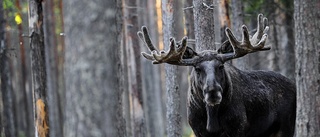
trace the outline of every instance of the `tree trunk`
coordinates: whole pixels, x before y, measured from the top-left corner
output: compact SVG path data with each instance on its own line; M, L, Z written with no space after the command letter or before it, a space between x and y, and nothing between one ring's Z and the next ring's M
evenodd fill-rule
M221 38L220 42L222 43L228 39L225 33L225 30L228 26L230 29L231 23L230 18L230 14L229 5L230 5L228 0L220 0L219 6L220 20L220 36Z
M9 67L9 60L6 54L7 50L6 51L4 41L1 37L2 34L0 34L1 47L0 47L2 52L0 54L0 68L1 86L1 90L3 106L3 121L4 133L6 137L13 137L17 136L16 132L15 121L16 117L14 115L13 96L12 94L13 94L12 86L10 74L11 73Z
M182 129L188 125L187 118L187 108L186 106L188 90L188 67L177 67L177 81L179 89L180 94L179 92L180 102L179 100L180 105L179 107L180 109L179 114L181 118L181 125L180 125ZM173 1L173 9L175 9L173 13L173 37L175 37L177 41L184 37L185 36L184 31L183 9L183 2L178 0L174 0L176 1Z
M125 13L126 21L125 19L126 39L126 45L128 61L129 65L128 72L129 82L128 80L129 91L131 95L131 104L133 105L131 109L132 125L132 130L133 136L145 136L146 134L145 119L144 114L142 88L141 64L141 59L140 61L141 56L140 52L141 52L140 48L139 41L137 34L139 27L139 20L138 11L136 7L138 7L137 0L125 0Z
M120 47L122 18L121 1L113 1L99 0L95 1L79 0L64 0L64 20L66 39L66 45L65 52L66 58L65 62L66 94L66 109L65 116L66 120L64 124L64 136L69 137L92 137L90 136L103 137L107 136L114 137L120 137L125 136L125 131L124 122L122 114L121 96L120 89L120 60L119 51ZM79 18L80 14L83 18Z
M65 105L65 91L66 93L65 87L64 68L65 50L65 42L64 38L65 38L64 32L64 28L63 9L63 0L58 0L59 17L60 23L61 31L58 42L59 45L58 50L58 93L60 94L58 94L60 106L59 110L61 119L60 118L60 123L62 123L62 125L64 121Z
M320 38L319 40L320 32L320 22L319 18L320 14L319 7L320 9L320 1L308 0L295 0L294 3L295 35L295 40L296 71L297 98L297 108L296 127L296 131L295 133L297 137L313 137L320 136L320 106L319 108L320 100Z
M215 42L214 23L214 16L213 1L211 0L205 0L201 1L197 0L193 0L193 6L194 6L193 10L194 16L195 36L196 51L211 50L216 49Z
M44 11L44 42L46 46L45 47L46 62L47 84L47 88L48 104L49 108L48 110L50 117L49 121L50 129L50 136L54 137L57 136L62 137L63 134L62 129L62 124L60 120L62 118L59 111L60 109L60 100L58 94L58 71L57 56L56 58L57 52L57 48L55 30L55 21L53 9L53 0L46 0L43 5Z
M128 62L126 48L126 40L125 36L126 35L122 35L122 43L120 49L120 54L121 68L122 66L121 71L120 77L121 76L120 84L121 84L120 88L120 92L124 93L123 94L122 96L123 112L123 116L126 122L125 124L126 130L126 135L127 137L131 137L132 136L131 117L130 99L128 81ZM122 32L124 34L125 34L124 28Z
M232 24L231 27L233 31L233 33L238 40L241 40L242 38L242 27L241 27L244 23L244 17L243 4L242 0L231 0L231 14L232 12L231 20ZM249 60L249 56L245 56L236 60L232 60L233 65L242 70L246 70L249 68L248 65Z
M3 127L4 129L4 135L7 137L13 137L17 136L15 124L14 108L13 103L13 95L12 84L10 75L11 73L9 66L9 59L7 56L8 46L5 45L5 24L3 8L4 7L0 6L0 79L1 91L2 101L0 102L3 110L1 112L0 116L1 124L0 129L1 127L0 136L2 135L1 132ZM0 4L4 1L0 0Z
M44 37L43 30L43 20L42 1L36 0L29 0L29 29L31 41L30 44L31 50L31 54L32 62L31 60L32 74L32 78L33 82L32 86L33 92L34 114L35 126L35 132L36 136L43 137L49 137L48 112L48 107L46 97L47 99L46 78L45 53Z
M153 137L164 137L165 133L164 124L161 95L162 91L161 88L160 69L160 65L153 65L149 60L143 59L142 58L143 86L144 87L145 103L146 125L146 126L148 130L148 136ZM159 41L158 36L158 30L156 8L156 4L152 1L148 1L144 7L146 7L146 10L141 10L141 11L140 15L144 13L145 18L142 24L146 25L148 28L152 28L153 29L149 29L150 36L152 40L155 45L158 45ZM147 48L142 48L143 51L146 52ZM147 10L149 12L144 12ZM145 3L142 0L141 2ZM142 45L142 47L146 46Z
M193 0L186 0L184 4L184 10L185 22L186 34L188 37L188 39L193 39L195 38L194 27L196 26L194 26L193 5ZM194 49L194 43L191 47Z
M21 117L18 123L18 124L17 128L22 127L22 129L26 136L34 136L33 121L33 112L31 108L33 107L32 102L32 94L29 89L25 89L27 88L27 83L30 77L28 72L30 71L28 66L27 65L27 61L28 59L26 55L26 51L23 36L23 24L22 23L18 24L17 23L19 42L18 40L20 51L20 57L18 62L21 62L21 66L19 66L20 70L17 72L20 73L19 82L21 82L21 87L18 89L22 89L16 91L16 95L21 95L21 101L18 100L16 104L20 104L17 106L17 110L23 109L24 111L22 112L18 112L17 114L17 118L19 114ZM18 12L17 13L22 19L23 20L21 4L20 5L20 0L15 0L15 4L17 8ZM22 106L24 107L20 108L18 108Z
M181 136L181 124L180 103L180 95L177 78L177 66L169 65L170 64L165 64L166 84L167 102L166 107L167 105L167 114L166 112L167 120L167 136L170 137L177 137ZM163 35L165 50L169 49L169 39L170 37L174 37L175 32L173 26L175 21L174 19L174 15L175 9L173 8L174 6L174 1L168 0L162 0L162 9L163 31Z

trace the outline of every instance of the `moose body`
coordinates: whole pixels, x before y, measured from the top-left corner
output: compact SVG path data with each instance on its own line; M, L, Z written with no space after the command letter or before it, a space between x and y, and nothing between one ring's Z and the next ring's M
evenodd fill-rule
M142 53L145 58L152 60L154 64L166 63L174 65L187 66L193 66L188 102L188 121L194 132L197 137L293 137L294 133L296 112L296 91L295 84L283 76L274 72L268 71L242 71L225 62L233 59L241 57L247 54L259 51L268 50L271 48L264 46L267 38L267 32L269 28L267 25L267 19L260 13L258 19L257 32L251 37L245 25L242 26L243 33L241 42L237 40L229 28L225 30L228 40L221 45L220 49L216 50L207 50L196 52L192 49L186 46L187 40L185 36L178 45L172 37L170 40L170 49L167 51L158 51L153 45L151 41L146 27L142 27L142 32L137 32L140 38L150 50L152 54Z
M294 133L296 104L296 92L295 84L283 76L274 72L268 71L242 71L226 63L222 69L223 70L213 70L209 68L217 68L216 66L222 63L215 61L208 61L199 64L200 68L198 68L192 72L188 103L188 117L189 123L197 137L269 137L271 136L292 137ZM204 98L205 94L211 92L216 92L215 85L220 85L222 89L222 98L218 105L210 104L210 102ZM204 91L208 89L211 86L211 91ZM205 85L209 83L211 85L207 86ZM214 94L213 96L209 98L214 98ZM211 76L211 78L206 77Z

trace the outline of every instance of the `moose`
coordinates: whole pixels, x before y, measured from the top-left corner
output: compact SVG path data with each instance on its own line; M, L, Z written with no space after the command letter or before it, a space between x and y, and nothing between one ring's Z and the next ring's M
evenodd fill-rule
M153 45L148 33L147 28L143 26L142 31L138 31L138 35L152 53L150 54L144 52L140 53L147 59L150 60L155 64L165 63L182 66L194 66L191 74L189 91L188 92L188 121L192 129L197 137L292 137L294 134L296 111L296 89L294 83L280 74L270 71L246 71L240 70L233 66L227 61L241 57L254 52L269 50L271 47L265 47L265 43L267 39L267 32L269 28L267 24L267 19L262 14L258 14L257 32L251 37L246 26L242 25L242 40L238 41L228 27L225 31L228 38L226 42L222 43L221 48L217 50L206 50L197 52L187 46L187 37L184 37L180 42L176 42L174 38L170 38L170 47L168 51L158 51Z

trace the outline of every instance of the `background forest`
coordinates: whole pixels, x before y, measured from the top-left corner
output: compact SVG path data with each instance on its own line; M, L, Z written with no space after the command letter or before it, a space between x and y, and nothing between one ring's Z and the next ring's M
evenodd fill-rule
M270 51L254 53L230 62L241 70L269 70L278 72L296 82L297 90L297 104L296 137L311 137L320 136L320 9L320 0L97 0L93 1L83 0L0 0L0 74L1 78L0 107L0 137L30 137L34 136L69 137L89 137L94 136L161 137L194 136L188 123L186 106L187 102L189 72L193 68L172 66L166 64L154 65L149 61L142 57L140 53L148 50L137 34L142 26L147 26L153 43L160 49L168 49L170 36L179 40L184 36L188 36L188 46L198 51L206 49L217 49L221 43L226 41L225 28L230 27L239 40L241 35L241 25L246 24L253 35L255 31L258 13L263 13L268 19L270 28L266 45L272 47Z

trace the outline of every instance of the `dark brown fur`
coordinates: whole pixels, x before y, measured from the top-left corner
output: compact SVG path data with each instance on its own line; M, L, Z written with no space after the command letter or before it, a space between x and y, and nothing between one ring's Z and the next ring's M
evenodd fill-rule
M294 133L296 110L296 91L295 84L283 76L274 72L268 71L242 71L226 63L221 62L217 59L212 61L205 61L195 65L191 78L191 85L189 93L188 106L188 117L189 123L197 137L269 137L277 134L282 137L292 137ZM203 86L210 80L215 81L210 83L218 83L222 88L222 101L217 105L208 105L204 99L204 91ZM222 65L224 66L221 72L216 68ZM210 79L206 78L207 75L214 76ZM216 92L214 88L210 92Z

